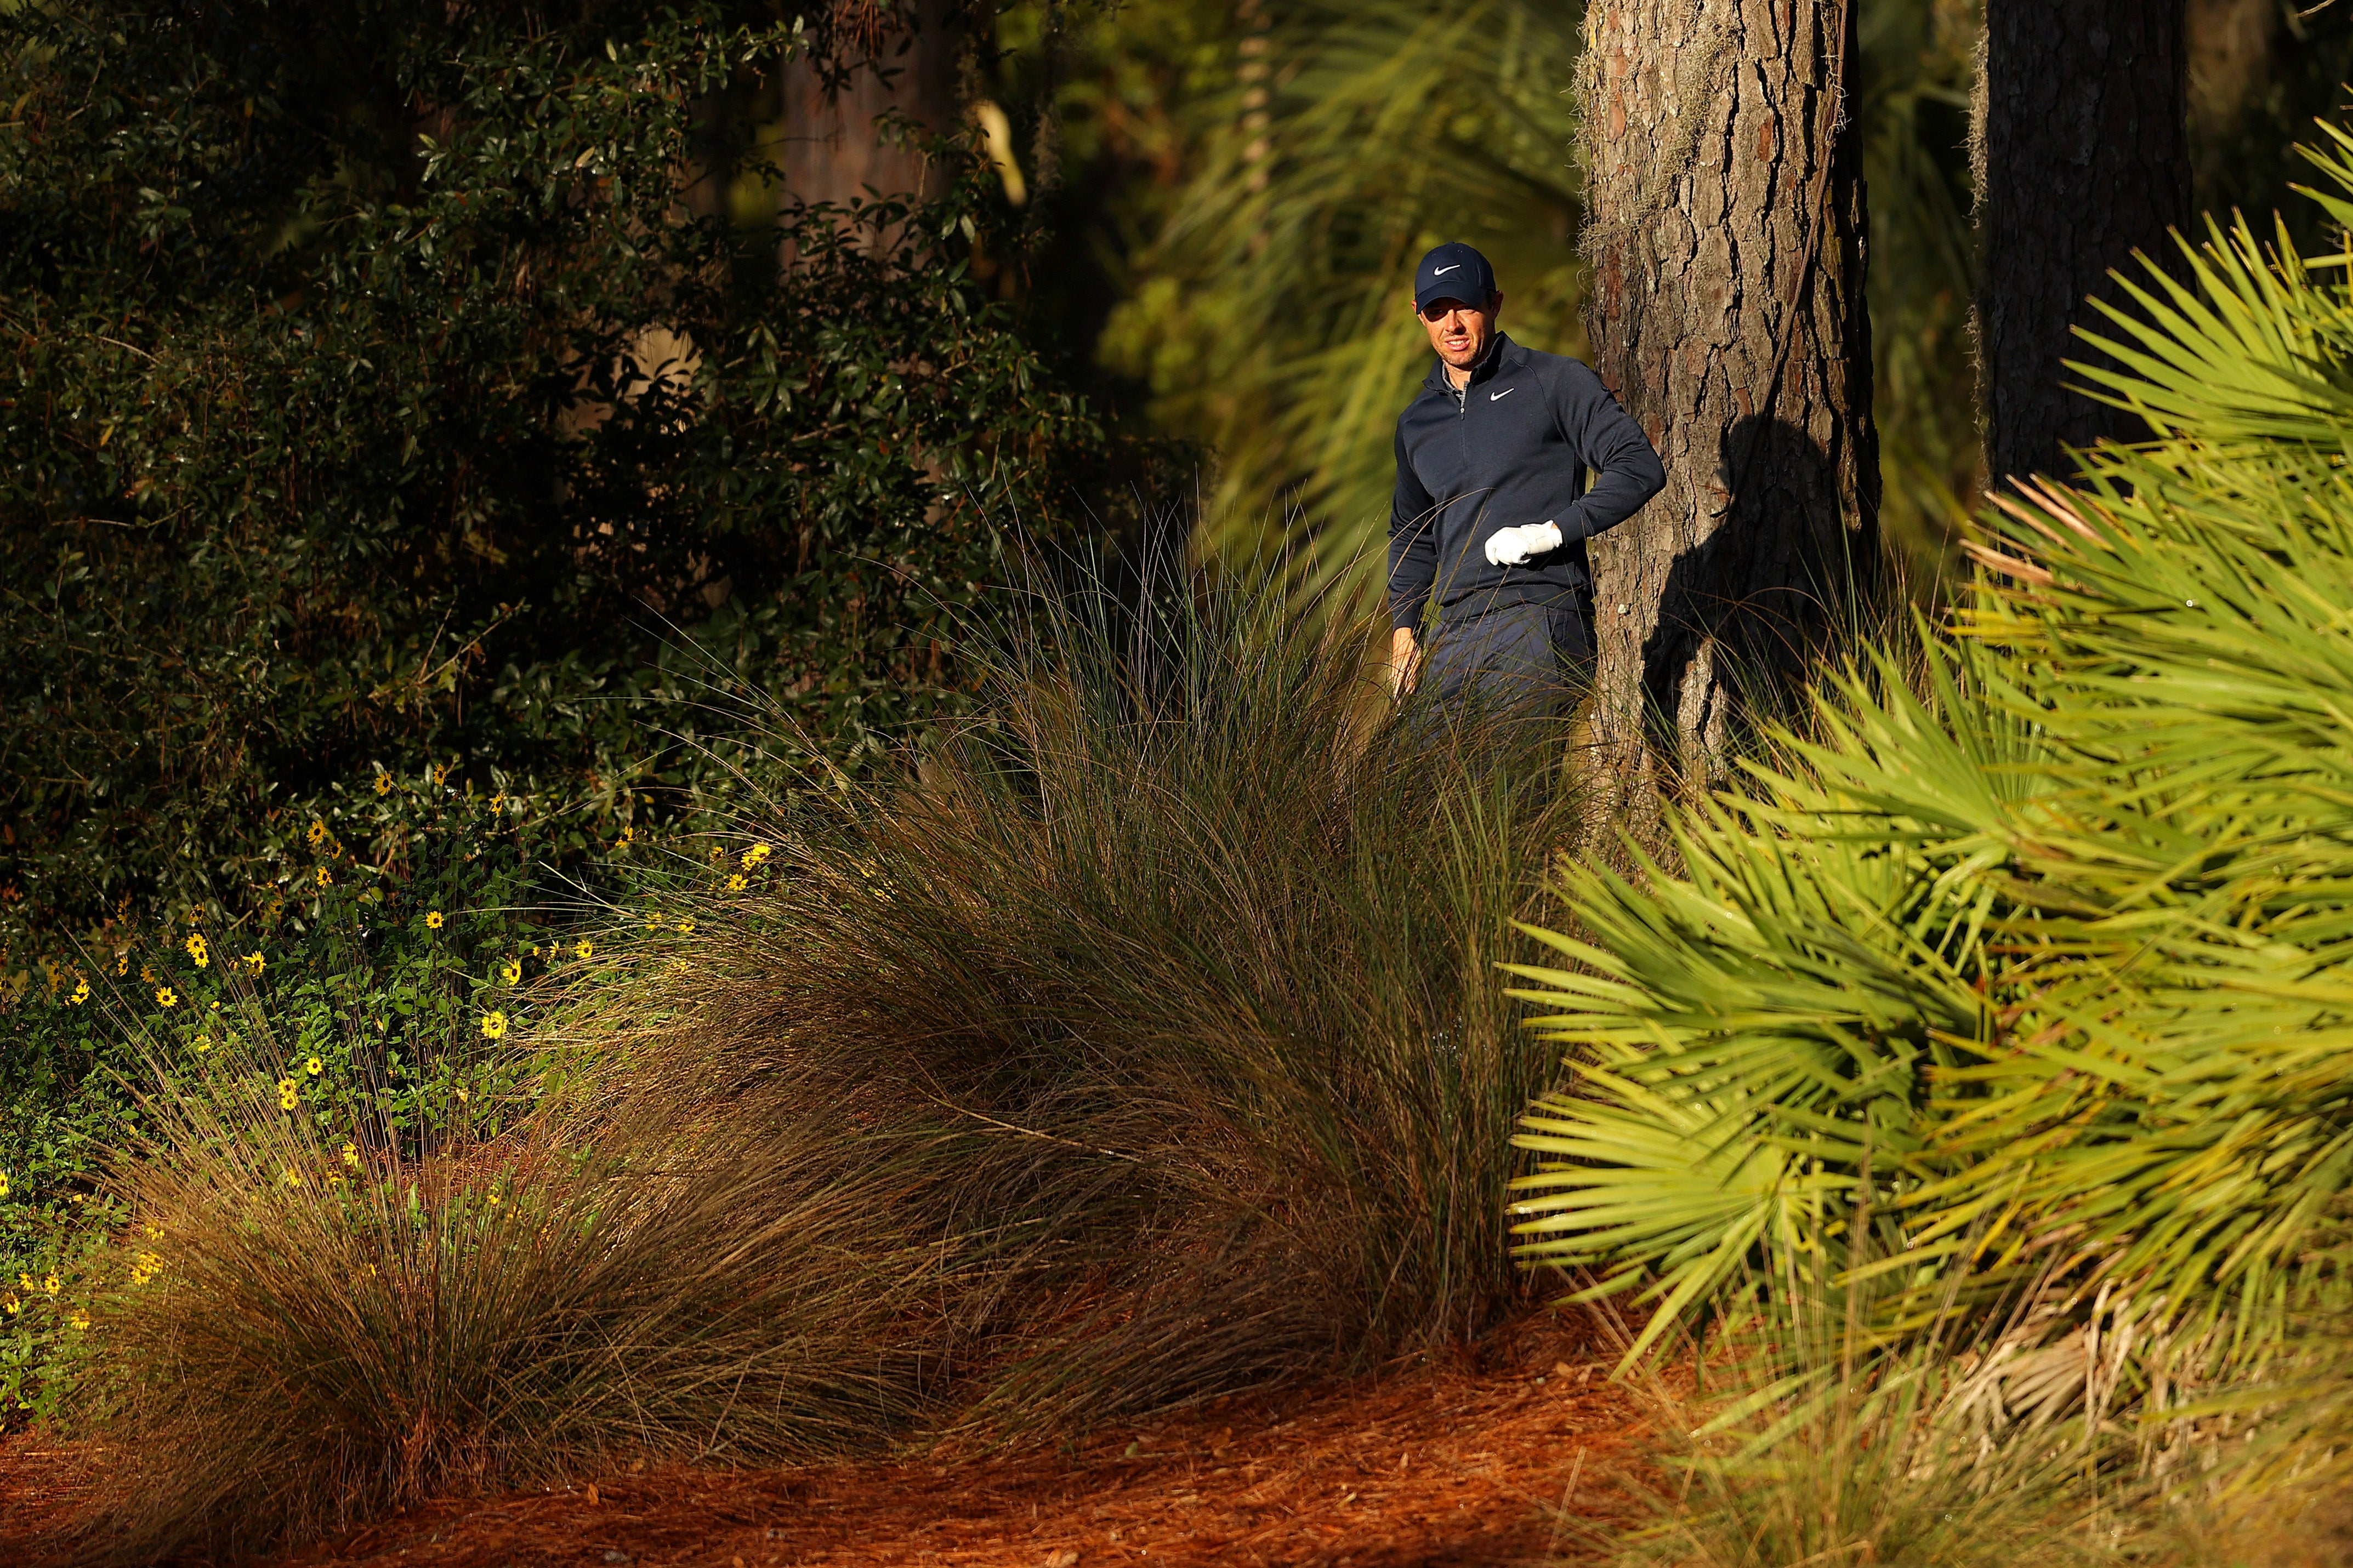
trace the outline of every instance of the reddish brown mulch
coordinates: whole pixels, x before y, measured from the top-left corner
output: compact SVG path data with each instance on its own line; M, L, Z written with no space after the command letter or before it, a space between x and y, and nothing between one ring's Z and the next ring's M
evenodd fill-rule
M1591 1538L1573 1521L1606 1522L1620 1506L1608 1479L1637 1420L1630 1401L1605 1380L1609 1361L1582 1337L1541 1315L1491 1345L1484 1368L1462 1363L1408 1367L1355 1382L1310 1387L1103 1434L1075 1449L754 1471L665 1470L617 1475L565 1491L440 1500L284 1559L284 1568L472 1568L697 1564L717 1568L903 1564L1069 1568L1134 1563L1387 1568L1523 1564L1572 1553ZM33 1542L55 1528L70 1499L74 1458L30 1436L0 1445L0 1542Z

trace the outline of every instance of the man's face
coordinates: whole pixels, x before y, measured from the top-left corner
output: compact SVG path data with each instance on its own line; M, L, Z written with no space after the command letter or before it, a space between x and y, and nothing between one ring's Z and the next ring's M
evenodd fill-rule
M1434 300L1419 311L1435 353L1453 370L1466 370L1476 363L1492 341L1503 298L1498 292L1479 305L1445 298Z

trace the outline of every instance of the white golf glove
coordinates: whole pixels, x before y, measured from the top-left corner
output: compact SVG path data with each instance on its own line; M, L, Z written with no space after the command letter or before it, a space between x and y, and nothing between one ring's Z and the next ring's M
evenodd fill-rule
M1522 565L1533 556L1558 548L1564 539L1555 521L1549 520L1542 523L1506 528L1497 531L1485 541L1484 552L1489 563L1500 566Z

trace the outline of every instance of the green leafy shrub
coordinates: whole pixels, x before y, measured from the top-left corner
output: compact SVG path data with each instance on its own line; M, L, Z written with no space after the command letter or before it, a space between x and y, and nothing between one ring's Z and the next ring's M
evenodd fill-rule
M505 792L485 796L457 787L439 763L402 778L380 772L356 786L333 788L293 842L301 857L237 901L253 912L227 922L197 909L135 927L124 920L99 929L87 943L39 952L0 984L0 1417L57 1411L68 1319L85 1303L44 1281L67 1279L121 1230L124 1215L105 1191L107 1152L138 1140L154 1107L201 1090L211 1063L254 1050L249 1016L267 1019L273 1075L310 1113L369 1123L368 1147L418 1155L448 1137L488 1131L516 1114L527 1067L449 1045L507 1036L530 1021L533 983L588 955L533 899L543 864L577 833L573 821Z
M1587 938L1553 943L1575 966L1523 969L1546 1033L1577 1045L1577 1084L1530 1116L1520 1142L1550 1162L1522 1183L1517 1211L1525 1258L1599 1268L1601 1292L1640 1283L1670 1320L1702 1309L1752 1258L1838 1253L1855 1203L1904 1218L1898 1322L2020 1301L2010 1412L2168 1410L2196 1384L2257 1375L2278 1350L2284 1310L2333 1265L2311 1245L2353 1174L2353 1009L2342 976L2353 917L2345 714L2353 710L2353 497L2342 465L2353 430L2353 294L2341 275L2263 247L2242 224L2188 255L2189 283L2155 283L2106 346L2127 370L2088 372L2150 421L2149 444L2097 452L2082 484L2012 499L1976 549L1984 567L1957 629L1860 662L1757 770L1754 788L1677 817L1675 874L1650 866L1640 883L1583 868L1564 876ZM2353 216L2353 139L2341 136L2316 162L2336 218Z
M760 691L810 750L858 765L953 693L952 616L1003 574L1005 521L1046 533L1103 452L1101 433L970 273L967 258L993 212L986 181L849 212L783 205L726 111L737 88L827 51L798 27L736 26L721 6L559 8L530 33L506 17L401 0L206 13L127 0L98 6L11 6L0 18L13 114L0 132L0 417L8 459L0 471L0 912L39 931L97 921L121 900L222 905L281 856L334 780L419 754L448 758L488 793L494 763L531 792L582 800L612 824L692 808L733 760L718 695Z

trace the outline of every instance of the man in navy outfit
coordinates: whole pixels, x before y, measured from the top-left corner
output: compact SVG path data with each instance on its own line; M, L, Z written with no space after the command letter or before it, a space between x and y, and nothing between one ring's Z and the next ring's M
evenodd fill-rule
M1475 695L1518 709L1556 710L1588 678L1595 649L1585 541L1624 521L1664 487L1663 468L1645 435L1585 363L1516 345L1496 329L1503 300L1486 258L1468 245L1449 242L1431 250L1419 265L1413 302L1440 362L1398 421L1396 491L1389 531L1388 600L1393 617L1391 668L1400 695L1426 680L1443 701ZM1439 620L1425 657L1418 634L1433 598Z

